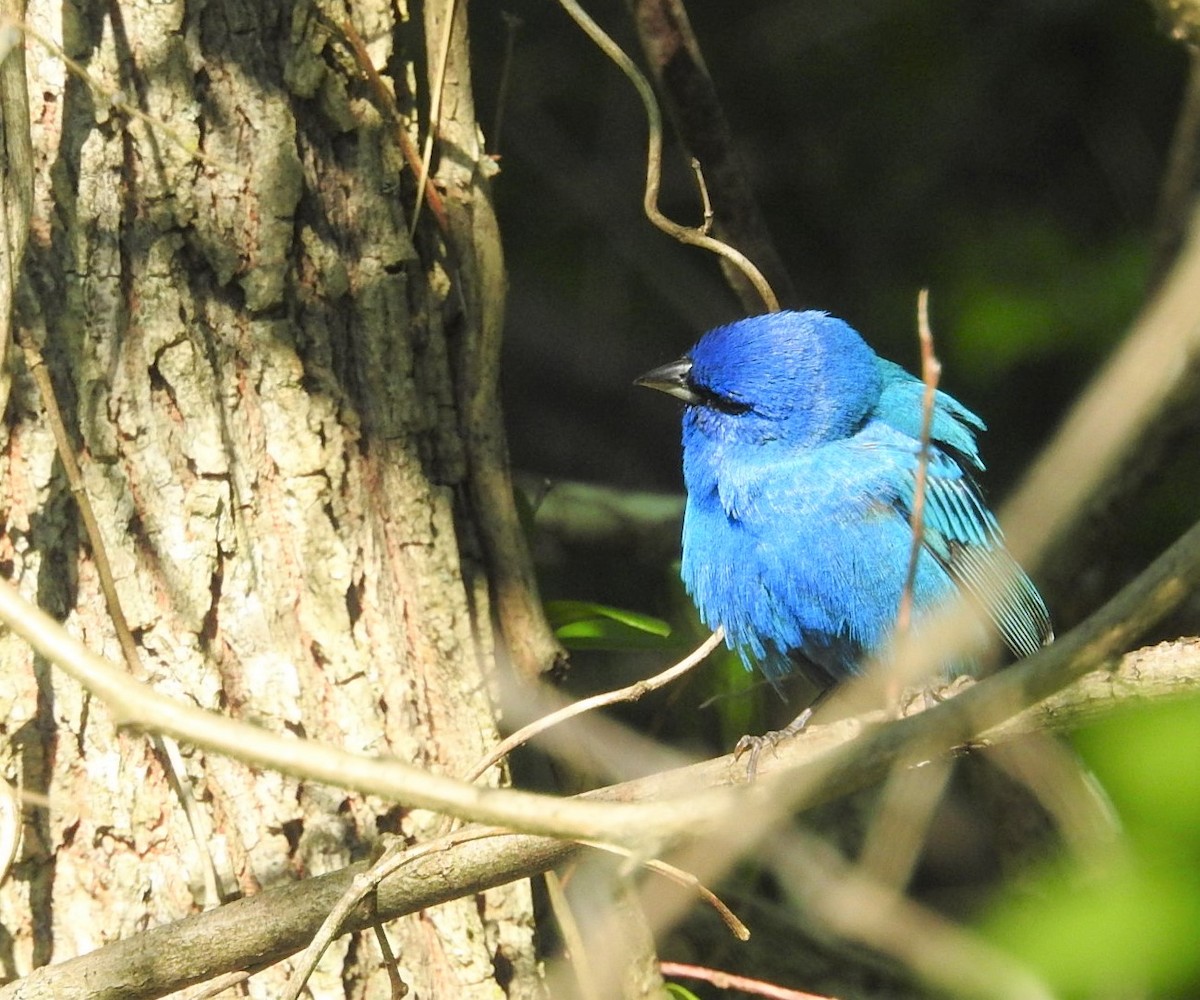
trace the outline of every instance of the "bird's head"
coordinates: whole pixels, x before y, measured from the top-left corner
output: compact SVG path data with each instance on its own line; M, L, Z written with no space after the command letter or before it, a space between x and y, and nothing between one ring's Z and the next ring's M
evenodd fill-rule
M787 311L747 318L709 331L680 359L644 374L635 383L666 392L686 402L685 433L699 433L722 443L761 444L774 439L799 446L814 445L848 435L860 425L880 394L880 374L875 353L849 325L820 311Z

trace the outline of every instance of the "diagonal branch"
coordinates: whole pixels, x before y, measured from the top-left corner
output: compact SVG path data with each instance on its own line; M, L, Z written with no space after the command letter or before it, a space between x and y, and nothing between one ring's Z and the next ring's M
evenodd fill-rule
M301 950L369 863L365 862L330 874L275 888L114 943L78 958L38 969L23 980L0 989L0 1000L118 1000L146 1000L237 970L262 968ZM550 869L585 850L569 841L526 835L512 835L483 840L464 840L470 831L461 831L442 844L445 850L429 852L379 885L376 907L363 905L350 912L342 929L349 932ZM1051 700L1017 715L991 733L991 738L1013 739L1031 731L1069 730L1125 702L1177 697L1194 692L1200 681L1200 639L1142 649L1124 656L1118 668L1096 670ZM682 795L702 784L734 780L741 771L726 757L588 793L593 800L634 800ZM768 778L817 760L847 742L845 725L817 726L763 759L759 774ZM96 992L95 983L110 983L109 991ZM867 782L855 781L845 794Z

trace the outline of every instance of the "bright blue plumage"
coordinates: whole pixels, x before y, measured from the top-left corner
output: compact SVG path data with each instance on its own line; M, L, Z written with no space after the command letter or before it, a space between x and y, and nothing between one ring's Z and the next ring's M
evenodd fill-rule
M850 326L819 311L777 313L750 318L710 331L681 359L637 380L684 399L683 458L687 501L683 533L682 578L708 627L724 626L729 646L775 681L795 668L797 653L826 687L852 676L885 640L896 619L911 550L910 516L918 461L923 385L894 363L880 359ZM983 468L974 438L984 423L949 395L938 392L934 411L923 542L912 597L917 618L958 587L976 600L1014 655L1029 655L1051 637L1049 617L1037 590L1004 549L1001 534L971 477Z

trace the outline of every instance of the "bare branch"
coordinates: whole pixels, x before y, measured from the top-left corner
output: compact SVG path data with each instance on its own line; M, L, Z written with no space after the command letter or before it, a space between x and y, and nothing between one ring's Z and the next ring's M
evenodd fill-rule
M324 876L270 890L103 947L88 955L36 970L22 981L0 989L0 1000L38 1000L84 998L133 1000L157 996L236 970L275 962L303 948L354 880L366 867L366 863ZM544 871L583 849L562 840L520 834L464 843L465 829L456 842L405 867L379 885L375 910L359 907L351 912L342 929L350 931ZM1190 639L1136 651L1085 676L1068 689L986 731L986 741L1011 740L1034 731L1069 730L1128 702L1174 698L1193 693L1200 682L1200 639ZM728 756L589 793L585 799L671 800L674 810L690 808L676 797L739 780L742 772ZM771 780L785 789L834 755L853 749L855 727L839 724L816 726L764 758L760 771L759 791ZM856 768L842 767L837 788L826 780L818 787L826 799L859 789L885 771L889 763L887 732L918 720L901 720L873 730L858 741L864 752ZM1025 663L1050 669L1070 664L1064 652L1069 636ZM964 694L1012 701L991 677ZM921 713L928 719L948 719L954 701ZM1074 649L1073 656L1094 660L1101 647ZM96 982L112 983L111 992L95 993ZM1173 576L1176 586L1190 582ZM815 805L822 796L805 797Z
M1094 558L1094 544L1080 544L1097 533L1100 511L1133 482L1140 482L1167 436L1184 421L1194 421L1196 393L1200 390L1200 297L1200 216L1197 212L1191 220L1188 240L1171 270L1122 343L1067 416L1052 441L1026 475L1019 489L1005 506L1002 516L1009 547L1018 562L1030 569L1045 564L1050 572L1077 574L1082 553Z
M576 23L611 60L616 63L638 91L646 113L649 131L644 211L654 225L680 242L711 251L738 268L752 284L768 311L778 311L778 299L759 269L740 251L719 240L705 234L702 228L683 227L663 215L657 205L661 177L662 139L661 115L651 86L629 57L586 13L575 0L559 0L560 4Z
M785 304L797 301L788 271L775 246L756 199L752 185L736 149L732 133L681 0L627 0L647 62L663 96L665 106L686 150L695 156L711 189L716 235L739 249L762 270L768 281ZM724 266L726 276L748 313L758 311L758 295L751 283L737 269Z
M720 627L696 649L681 660L660 673L622 688L581 699L525 726L505 739L470 771L466 780L473 781L517 748L551 728L586 712L610 705L639 700L647 694L672 682L702 662L724 639L724 630Z
M896 625L897 631L908 631L911 621L913 588L924 538L924 515L933 418L938 384L941 376L941 365L934 352L933 337L928 318L928 289L921 289L917 295L918 331L922 362L922 378L924 385L920 431L920 442L910 523L912 537L907 568Z

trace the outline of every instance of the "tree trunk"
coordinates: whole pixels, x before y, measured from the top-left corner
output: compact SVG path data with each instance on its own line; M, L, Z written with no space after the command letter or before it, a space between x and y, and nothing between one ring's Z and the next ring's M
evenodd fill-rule
M401 127L362 72L342 31L342 5L138 0L63 5L31 0L25 21L89 73L90 83L35 37L26 40L35 187L18 329L41 348L95 510L145 679L164 693L271 728L460 775L496 740L489 688L495 665L482 546L496 533L466 423L495 413L464 414L464 383L494 378L471 335L493 289L444 240L428 209L409 238L416 187L394 140ZM107 710L8 633L0 637L0 774L47 805L27 808L20 859L0 891L0 977L6 979L272 883L327 871L366 854L384 831L424 840L439 818L182 748L182 797L161 743L116 729ZM26 594L110 660L123 656L96 566L29 368L17 350L0 448L0 567ZM540 994L528 887L522 882L388 925L402 977L416 997L531 997ZM375 68L392 73L403 106L421 33L398 4L377 0L347 5ZM309 986L318 997L387 996L387 979L370 936L337 941ZM272 968L250 979L249 996L278 996L286 969ZM470 208L484 181L475 169L452 195ZM436 25L443 5L429 2L427 16ZM469 78L452 82L469 99Z

